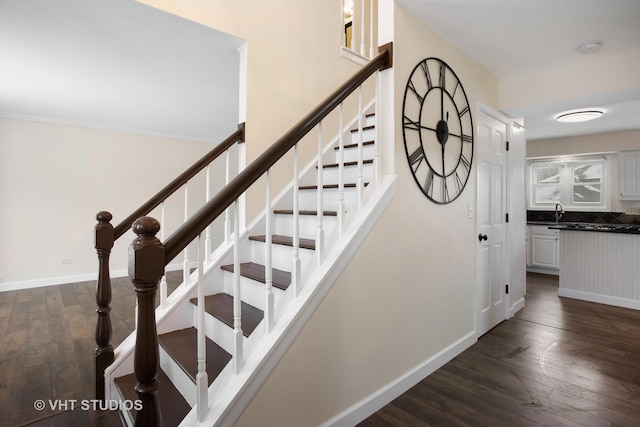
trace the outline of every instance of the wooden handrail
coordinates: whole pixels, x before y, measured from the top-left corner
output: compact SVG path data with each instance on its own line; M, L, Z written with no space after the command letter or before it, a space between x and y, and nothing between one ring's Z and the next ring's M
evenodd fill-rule
M146 202L114 228L114 236L116 240L129 230L136 219L146 215L159 205L209 164L222 154L236 142L245 142L245 123L239 125L237 130L198 161L180 175Z
M163 245L165 249L165 266L172 260L212 222L222 213L273 165L325 117L342 102L376 71L386 69L392 66L392 43L379 47L379 54L341 86L301 120L231 181L166 240Z

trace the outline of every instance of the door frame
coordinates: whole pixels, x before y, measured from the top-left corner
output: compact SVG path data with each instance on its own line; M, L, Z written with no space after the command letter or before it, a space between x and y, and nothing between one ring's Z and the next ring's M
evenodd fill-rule
M474 155L478 156L480 131L480 113L483 113L505 124L507 132L506 136L508 141L512 133L512 120L505 115L495 110L479 101L476 101L475 110L476 117L474 130L477 136L476 143L477 144ZM474 308L475 312L474 321L474 328L476 332L476 339L481 338L478 327L479 313L479 287L477 286L478 280L478 259L480 246L476 246L475 257L476 262L475 271L476 290L474 298ZM507 150L505 154L506 158L506 169L504 174L505 186L505 202L507 211L509 210L511 199L511 184L510 180L511 166L510 151ZM476 236L479 232L478 218L479 194L479 175L478 164L476 161L476 182L475 207L476 215L474 228ZM506 289L502 288L503 296L505 300L503 317L503 321L508 319L510 314L511 304L510 294L506 294ZM510 240L510 227L505 227L505 239L504 243L506 253L509 254ZM505 281L509 279L511 275L511 264L507 255L504 270Z

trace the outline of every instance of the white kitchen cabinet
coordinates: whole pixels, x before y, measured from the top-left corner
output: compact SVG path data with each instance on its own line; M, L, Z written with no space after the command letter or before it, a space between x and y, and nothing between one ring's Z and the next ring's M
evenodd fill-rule
M630 151L626 152L617 152L618 164L618 198L622 200L640 200L640 151Z
M544 226L531 226L530 243L530 267L559 270L559 254L560 250L559 243L559 230L551 230Z

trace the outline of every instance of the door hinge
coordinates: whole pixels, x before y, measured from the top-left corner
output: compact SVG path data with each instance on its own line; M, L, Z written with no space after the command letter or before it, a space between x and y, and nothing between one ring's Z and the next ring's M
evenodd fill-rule
M507 139L506 144L506 151L509 151L509 142Z
M508 223L509 221L509 215L507 212L505 215L505 222Z
M508 294L509 294L509 286L507 283L505 286L505 293Z

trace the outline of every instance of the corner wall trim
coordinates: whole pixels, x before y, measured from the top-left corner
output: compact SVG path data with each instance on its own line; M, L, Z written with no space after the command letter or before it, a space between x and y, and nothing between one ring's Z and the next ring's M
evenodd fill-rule
M322 424L322 427L347 427L355 425L362 421L408 390L416 384L437 370L476 342L476 331L471 331L446 348L423 362L397 379L378 390L336 416Z

